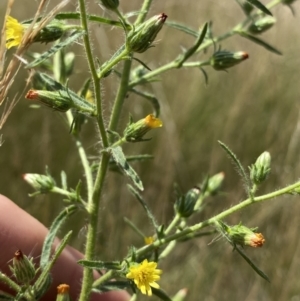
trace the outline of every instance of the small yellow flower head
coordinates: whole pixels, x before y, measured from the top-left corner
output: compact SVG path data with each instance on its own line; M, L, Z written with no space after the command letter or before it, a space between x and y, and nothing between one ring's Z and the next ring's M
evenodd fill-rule
M10 16L8 16L7 15L5 28L6 32L6 48L9 49L12 47L17 46L20 44L25 30L25 27L14 18Z
M153 243L154 241L154 237L152 236L148 236L150 237L144 237L144 241L146 245L149 245Z
M139 289L140 289L143 294L147 294L148 296L152 296L152 291L151 287L155 288L159 288L159 285L155 282L160 279L160 275L162 274L162 270L158 269L156 269L158 263L154 262L149 262L146 258L143 262L137 265L134 265L130 267L130 272L125 276L129 279L132 279L138 288Z
M124 136L127 142L132 142L146 141L150 139L143 139L143 137L149 130L157 128L162 127L163 124L161 120L157 118L152 114L149 114L144 118L134 123L131 119L130 122L127 126L124 131Z
M262 234L260 233L253 233L253 234L245 236L245 245L248 245L255 248L258 247L262 247L265 242L265 240Z

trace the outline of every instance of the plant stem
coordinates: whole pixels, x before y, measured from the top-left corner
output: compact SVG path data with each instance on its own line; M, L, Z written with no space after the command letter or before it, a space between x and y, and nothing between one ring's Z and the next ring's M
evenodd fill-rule
M90 201L92 197L93 187L93 179L91 170L89 162L84 148L78 136L77 135L73 135L74 139L75 139L76 145L81 161L83 167L86 180L88 196L88 200ZM69 124L71 126L74 117L73 116L70 110L66 113Z
M254 199L249 198L242 202L226 210L203 222L194 225L185 229L178 233L173 234L167 237L161 239L148 246L143 247L136 251L136 256L140 257L161 246L171 241L186 237L190 233L198 231L203 228L213 224L217 221L222 219L252 204L261 202L269 200L274 198L291 192L300 187L300 182L296 182L298 183L293 184L274 192L257 197L252 198Z
M164 232L165 235L168 235L170 232L177 224L180 220L181 219L179 215L180 214L176 214L176 215L172 221L169 225L167 229Z
M148 11L149 13L150 7L151 5L153 0L144 0L143 4L140 11L142 12L138 15L138 16L135 22L135 25L138 25L145 21L145 19L147 15Z
M109 130L114 131L116 131L119 119L120 119L120 115L126 94L128 90L128 84L130 75L131 65L131 60L126 60L124 64L121 81L119 87L117 94L112 111L111 117L109 125Z

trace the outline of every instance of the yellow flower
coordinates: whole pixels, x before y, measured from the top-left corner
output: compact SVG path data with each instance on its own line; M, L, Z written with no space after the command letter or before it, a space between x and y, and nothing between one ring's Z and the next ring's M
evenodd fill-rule
M160 127L162 127L162 125L163 125L161 120L157 118L154 118L156 117L152 114L148 114L150 115L147 115L144 119L147 126L152 129Z
M149 245L153 243L154 241L154 237L152 236L148 236L150 237L144 237L144 241L146 245Z
M18 46L21 42L25 29L24 25L20 24L16 19L10 16L7 16L6 21L5 30L6 28L6 48L8 49L15 46Z
M160 279L160 274L162 274L162 270L158 269L156 269L158 263L154 262L149 262L146 258L143 262L138 265L135 265L130 267L130 271L126 276L127 278L132 279L138 288L139 289L140 289L143 294L147 294L148 296L152 296L152 291L151 287L155 288L159 288L159 285L155 282Z

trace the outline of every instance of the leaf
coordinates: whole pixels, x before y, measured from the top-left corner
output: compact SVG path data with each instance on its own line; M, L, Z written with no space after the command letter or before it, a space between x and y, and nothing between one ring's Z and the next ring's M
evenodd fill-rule
M69 217L76 211L77 207L78 206L72 205L70 206L65 208L56 218L53 222L49 230L49 232L45 239L42 250L41 258L40 259L40 265L43 270L48 263L50 259L52 251L52 247L54 240L57 235L58 232L62 225L66 220Z
M278 55L282 55L282 52L281 52L274 47L260 39L247 33L248 32L238 32L240 36L241 36L248 39L253 42L263 47L271 52L276 54Z
M253 269L257 274L267 281L270 282L270 280L267 275L254 264L249 257L246 256L246 254L244 254L241 250L236 247L235 249L243 258Z
M132 180L134 184L138 189L142 191L144 190L142 182L139 177L137 173L135 171L129 164L127 161L122 149L120 146L119 146L108 149L111 151L113 158L118 165L127 176Z
M130 91L134 92L136 94L141 96L146 99L150 101L153 107L154 111L154 115L157 119L159 117L160 113L160 105L158 100L153 94L146 92L138 90L134 88L130 89Z
M249 178L246 173L242 165L235 154L233 153L229 147L222 142L221 141L217 141L226 152L233 161L235 164L246 185L247 191L248 196L253 199L253 197L251 191L251 187Z
M71 34L68 38L57 44L56 44L50 48L47 52L45 52L32 62L26 66L27 69L32 68L40 64L44 61L46 60L60 50L77 40L77 39L85 34L85 31L81 30L82 31L76 31Z
M99 269L116 270L121 270L122 268L122 267L119 261L113 261L109 262L99 261L81 260L79 260L78 263L83 266L90 269L94 269L101 270Z
M152 288L151 288L154 295L160 298L161 300L166 301L172 301L172 300L162 289Z
M51 260L47 261L43 268L42 272L37 279L34 284L34 291L38 292L38 296L43 294L47 291L50 286L51 282L51 276L50 272L58 258L66 246L71 236L72 232L73 231L69 231L60 242L60 243L56 249L55 252L51 258Z
M122 280L114 281L116 280L108 282L107 282L100 285L99 288L93 288L93 292L100 293L111 291L119 290L123 290L127 289L131 287L131 285L129 281L120 281Z
M149 208L147 204L137 190L134 189L131 185L127 185L127 186L129 190L136 198L142 206L146 212L147 215L155 229L157 229L159 227L154 216Z
M249 3L254 6L258 9L265 13L266 14L272 16L272 14L260 1L256 0L245 0Z

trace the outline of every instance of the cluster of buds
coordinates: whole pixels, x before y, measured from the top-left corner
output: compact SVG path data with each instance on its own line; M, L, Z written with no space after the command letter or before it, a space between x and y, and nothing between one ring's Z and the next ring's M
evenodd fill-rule
M229 226L222 222L218 222L216 225L218 230L226 237L233 246L239 245L242 246L249 246L254 248L261 247L262 247L265 242L265 240L262 234L256 232L257 228L249 228L241 224L241 223L237 225L231 226Z
M136 122L133 122L131 118L130 121L124 131L124 137L127 142L135 142L146 141L150 139L143 139L143 137L146 133L152 129L162 127L162 121L154 116L153 114L149 114L144 118Z
M174 205L174 208L177 213L180 217L187 218L191 216L195 211L195 206L199 197L201 192L199 188L196 187L191 189L184 195L179 196L176 201Z
M141 53L146 51L152 44L156 37L158 33L161 29L167 18L166 14L163 13L153 17L141 24L134 28L128 33L126 41L126 46L128 51Z
M28 174L24 174L23 179L30 185L39 193L46 193L50 191L51 191L56 184L53 178L49 175L36 174L26 173Z
M255 185L258 185L265 181L269 174L271 170L270 166L271 164L271 158L270 153L265 151L259 156L254 164L250 167L249 166L250 174L250 178Z
M33 262L33 258L29 258L25 255L23 254L21 250L17 250L14 255L12 262L12 265L8 266L16 279L18 283L28 285L34 278L36 274L36 270Z
M276 20L274 17L270 16L266 16L264 17L259 19L250 24L248 28L248 31L253 34L259 34L264 32L271 28L276 22Z
M238 64L245 60L249 57L248 53L242 51L236 52L232 52L224 50L219 50L214 53L210 59L210 65L216 70L225 70Z

